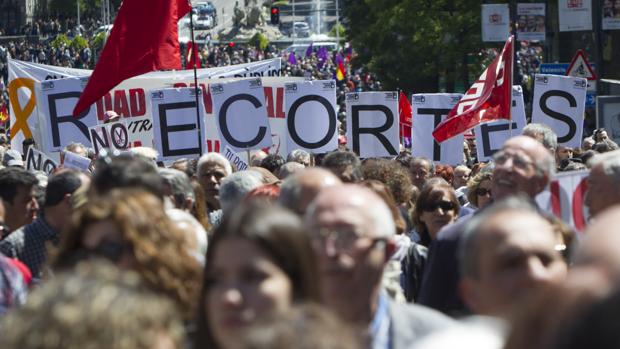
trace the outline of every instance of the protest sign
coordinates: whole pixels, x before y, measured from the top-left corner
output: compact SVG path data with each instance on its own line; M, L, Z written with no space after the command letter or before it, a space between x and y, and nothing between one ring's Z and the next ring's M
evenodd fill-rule
M482 40L486 42L504 42L510 36L510 13L508 4L483 4L481 12L482 28Z
M213 106L213 110L216 121L221 142L238 152L268 147L272 145L270 125L265 104L265 95L261 80L257 78L231 82L210 84L210 89Z
M579 232L583 231L587 223L588 213L587 209L583 203L587 189L587 178L590 171L572 171L568 172L564 172L554 175L547 189L536 197L536 202L540 208L555 215L568 223Z
M32 147L30 147L27 154L26 163L26 169L29 171L44 171L47 175L51 175L55 171L58 166L54 160L50 158L44 153Z
M569 31L588 31L592 30L592 5L591 0L558 0L559 26L560 32Z
M84 172L88 172L91 161L89 158L81 156L72 152L66 151L64 154L64 160L62 164L64 168L73 168Z
M614 6L617 2L610 0L604 0L602 7L602 30L620 30L620 7L617 8Z
M89 128L89 132L92 146L97 154L103 149L110 149L125 150L130 147L129 134L126 123L124 122L114 122L116 123L103 124L95 126Z
M463 149L464 137L462 133L443 142L439 143L434 139L432 133L439 123L446 119L448 114L454 106L458 103L462 96L461 94L453 94L442 93L438 94L416 94L412 95L412 107L413 111L412 126L412 155L425 157L439 163L454 165L459 164L463 161Z
M228 159L231 164L235 166L235 168L239 171L247 170L249 167L248 163L232 149L227 145L226 144L225 149L223 155Z
M511 107L512 127L508 120L499 120L494 122L478 125L474 130L477 147L477 157L478 161L487 161L491 160L493 154L502 147L503 143L512 136L520 135L526 124L526 117L522 89L520 85L514 85L512 92L512 102Z
M21 151L22 142L25 138L33 137L38 144L42 143L41 137L38 127L38 110L40 102L35 95L35 84L42 81L75 77L86 77L91 75L92 70L66 68L8 59L9 77L7 85L11 107L10 112L12 143L13 148ZM193 71L172 71L152 72L126 80L96 103L97 116L98 120L103 120L105 111L114 109L122 118L133 117L150 117L150 107L146 102L146 95L148 90L165 88L190 86L194 82ZM269 77L275 77L280 76L281 62L280 57L251 63L197 70L199 84L204 86L209 79L214 79L252 76Z
M586 96L587 80L583 78L552 75L537 74L535 78L532 117L532 122L545 124L552 128L558 137L558 144L570 147L580 147L583 130L583 122Z
M185 157L198 157L204 152L205 136L204 115L200 89L190 88L174 88L151 91L151 104L153 112L153 131L155 147L159 154L159 158L163 160L173 160ZM198 100L195 93L199 93Z
M517 3L517 40L526 41L544 41L546 32L545 23L545 3Z
M289 150L302 149L312 153L322 153L334 150L338 147L337 140L338 135L337 122L336 82L332 80L320 80L295 83L286 83L285 88L285 96L287 115L287 129L288 139L287 146Z
M69 78L71 79L53 80L45 81L36 85L36 97L39 101L38 114L42 143L42 150L47 153L56 152L61 150L65 146L72 142L81 143L88 146L91 144L90 139L89 128L97 125L97 119L95 109L90 107L77 117L72 117L72 111L87 81L87 78Z
M349 147L362 158L373 157L387 157L399 155L399 133L398 92L362 92L360 93L349 93L346 95L347 125L347 137Z

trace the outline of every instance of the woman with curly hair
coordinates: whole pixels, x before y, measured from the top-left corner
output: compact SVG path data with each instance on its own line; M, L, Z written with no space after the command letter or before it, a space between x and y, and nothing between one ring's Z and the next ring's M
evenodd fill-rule
M145 284L151 289L167 296L175 301L187 321L195 314L194 304L199 292L201 277L201 268L199 263L190 253L189 239L184 232L179 230L165 213L163 203L159 198L147 192L138 190L113 190L107 195L96 197L89 201L73 218L71 226L62 236L60 246L54 263L56 268L60 269L73 267L78 261L92 257L105 257L121 268L134 270L140 274Z
M491 190L492 182L492 172L488 171L484 171L477 174L477 175L470 179L467 186L467 198L469 203L466 206L473 209L480 209L485 207L493 201L492 196Z

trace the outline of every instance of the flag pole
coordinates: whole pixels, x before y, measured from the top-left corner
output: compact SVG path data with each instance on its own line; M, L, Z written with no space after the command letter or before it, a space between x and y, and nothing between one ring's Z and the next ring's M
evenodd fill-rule
M195 89L196 114L196 119L199 126L200 124L199 101L199 92L200 88L198 84L197 77L196 58L197 60L196 46L194 43L194 32L193 15L192 11L193 9L190 3L190 9L189 13L190 19L190 34L191 38L190 45L192 45L191 53L192 57L191 57L193 64L194 85ZM198 133L202 132L200 129ZM201 139L200 134L199 135L199 139Z
M515 44L516 36L516 31L514 31L515 34L512 35L511 54L512 59L511 60L511 68L510 81L509 79L510 85L510 92L509 111L508 109L509 117L509 130L510 138L514 137L513 136L513 130L512 107L512 95L514 79L514 75L517 73L514 69L514 64L516 59Z

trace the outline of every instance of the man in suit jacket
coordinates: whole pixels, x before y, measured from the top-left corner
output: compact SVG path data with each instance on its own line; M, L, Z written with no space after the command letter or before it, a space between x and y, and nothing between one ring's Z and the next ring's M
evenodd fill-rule
M407 348L417 340L431 332L451 326L453 321L437 312L423 307L394 303L380 287L384 268L395 248L394 236L396 229L390 211L381 198L368 189L355 185L342 185L321 191L311 204L306 213L306 227L312 238L318 258L319 268L322 278L322 300L325 305L350 324L366 331L371 348Z

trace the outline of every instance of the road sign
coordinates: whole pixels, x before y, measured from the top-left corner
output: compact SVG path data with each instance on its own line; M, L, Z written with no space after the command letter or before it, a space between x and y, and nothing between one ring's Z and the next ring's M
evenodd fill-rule
M570 65L569 63L542 63L539 68L539 72L542 74L563 75L568 75L567 72ZM596 97L596 80L590 81L589 79L588 81L586 105L591 106L595 105ZM593 70L591 71L596 71L596 64L589 64L589 67Z
M576 54L573 58L566 72L566 76L572 76L585 78L590 81L597 80L597 76L596 74L587 60L583 51L584 50L579 49Z

